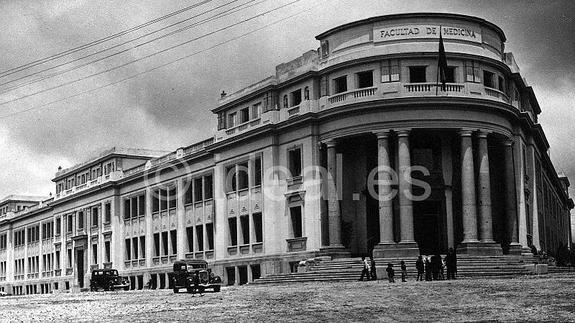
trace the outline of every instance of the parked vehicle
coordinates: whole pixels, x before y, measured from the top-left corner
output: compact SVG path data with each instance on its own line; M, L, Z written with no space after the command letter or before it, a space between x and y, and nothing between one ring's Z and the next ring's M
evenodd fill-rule
M118 289L129 290L130 286L130 282L128 277L123 277L118 275L118 271L115 269L96 269L92 271L90 282L90 291L96 291L100 289L104 289L106 291L112 291Z
M221 277L214 274L208 266L207 260L180 260L175 262L174 261L172 279L174 293L178 293L180 289L185 288L189 293L193 293L197 292L202 293L207 289L211 289L215 292L220 292L222 281Z
M0 297L7 296L11 295L9 294L8 293L4 291L0 291Z

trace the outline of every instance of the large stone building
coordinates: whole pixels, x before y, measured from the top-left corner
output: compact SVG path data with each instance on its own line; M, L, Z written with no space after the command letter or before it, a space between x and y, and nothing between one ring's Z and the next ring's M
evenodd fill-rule
M570 208L567 178L558 176L548 156L549 145L537 117L541 110L531 87L526 84L511 54L504 52L506 37L500 28L480 18L451 14L424 13L376 17L339 26L318 35L319 47L292 61L276 66L276 74L230 95L223 93L214 111L219 125L214 136L169 153L140 150L114 149L75 167L58 171L55 177L56 195L43 200L12 197L2 202L30 201L19 210L9 207L0 217L0 287L20 294L87 286L91 268L113 267L132 278L132 287L168 288L171 263L178 258L206 258L228 284L245 283L263 275L290 271L295 261L318 255L357 256L372 252L379 257L411 257L419 254L444 253L451 246L463 254L488 255L528 253L531 245L552 255L559 245L570 244ZM448 66L444 86L437 84L439 30L443 37Z

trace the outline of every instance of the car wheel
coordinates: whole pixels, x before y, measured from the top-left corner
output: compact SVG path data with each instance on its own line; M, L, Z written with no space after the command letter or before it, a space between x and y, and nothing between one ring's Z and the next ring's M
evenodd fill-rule
M115 291L113 290L115 289L113 285L110 285L108 289L111 291Z
M214 286L214 292L220 292L220 290L221 286Z
M127 285L125 288L124 286L124 291L129 291L129 287Z
M187 287L187 292L190 293L194 294L195 292L194 288L192 287Z
M175 287L173 289L174 294L175 293L179 293L179 288Z

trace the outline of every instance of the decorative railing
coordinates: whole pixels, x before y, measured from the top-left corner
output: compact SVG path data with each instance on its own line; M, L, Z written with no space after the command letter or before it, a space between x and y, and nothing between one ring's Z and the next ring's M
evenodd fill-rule
M331 104L340 103L352 98L355 99L368 97L373 96L377 93L377 87L372 87L368 88L363 88L350 91L334 95L328 98L328 102Z
M510 102L509 99L509 97L503 92L496 89L492 88L485 87L485 91L486 95L494 97L502 100L508 103Z

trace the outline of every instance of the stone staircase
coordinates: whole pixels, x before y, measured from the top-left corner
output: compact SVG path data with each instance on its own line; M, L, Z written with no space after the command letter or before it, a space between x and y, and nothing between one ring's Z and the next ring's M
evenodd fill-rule
M363 267L360 258L338 258L321 262L305 272L274 274L255 280L253 284L280 283L304 282L319 281L351 281L359 279ZM458 278L509 278L531 274L524 266L524 259L520 256L470 256L458 255ZM376 264L378 271L378 279L386 279L385 272L388 263L392 263L396 272L396 279L400 277L400 261L403 259L395 258L375 258ZM415 259L408 259L405 262L407 266L408 276L409 281L416 278Z
M549 265L548 269L548 273L551 274L571 274L575 275L575 267L558 267L554 265Z

